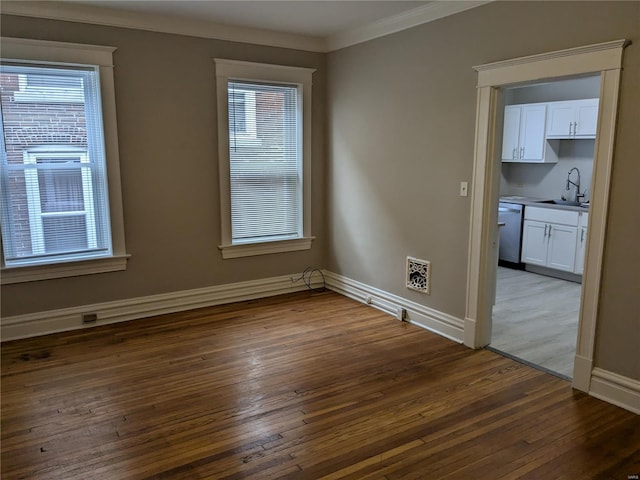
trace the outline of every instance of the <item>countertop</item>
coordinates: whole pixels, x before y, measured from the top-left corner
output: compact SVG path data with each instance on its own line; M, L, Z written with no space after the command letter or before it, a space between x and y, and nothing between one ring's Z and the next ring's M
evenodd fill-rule
M552 199L548 198L541 198L521 196L511 195L513 196L501 196L499 202L518 204L526 206L533 206L552 209L572 211L583 212L588 212L590 208L581 206L562 205L547 203L541 203Z

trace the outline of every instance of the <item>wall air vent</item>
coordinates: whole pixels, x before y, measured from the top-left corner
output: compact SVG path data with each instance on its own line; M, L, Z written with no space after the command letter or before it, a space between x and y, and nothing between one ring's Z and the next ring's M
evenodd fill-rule
M407 257L407 265L406 269L407 273L406 280L406 284L407 288L428 294L430 293L430 279L431 275L430 262L410 257Z

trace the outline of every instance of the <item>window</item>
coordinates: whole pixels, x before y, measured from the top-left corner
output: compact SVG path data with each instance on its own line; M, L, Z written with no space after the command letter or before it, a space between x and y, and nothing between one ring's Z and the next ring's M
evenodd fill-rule
M313 238L310 233L310 147L311 69L259 64L216 59L218 106L219 151L221 192L222 244L220 248L225 258L309 249Z
M242 142L246 146L248 141L257 140L256 117L256 95L254 91L242 89L243 84L230 84L229 88L228 103L229 131L230 143L237 146L237 142Z
M79 103L84 103L84 95L82 79L77 76L65 76L39 75L35 73L29 74L18 74L17 76L19 89L14 92L14 101L19 102L64 103L74 102Z
M97 249L99 244L97 232L91 167L86 150L71 151L63 146L60 152L51 147L42 152L30 150L24 152L24 165L29 167L23 169L29 217L31 252L36 255L42 255L91 250Z
M2 202L1 213L2 247L2 284L125 269L126 265L120 193L111 60L112 48L12 39L3 39L3 56L0 68L0 91L2 106L0 125Z

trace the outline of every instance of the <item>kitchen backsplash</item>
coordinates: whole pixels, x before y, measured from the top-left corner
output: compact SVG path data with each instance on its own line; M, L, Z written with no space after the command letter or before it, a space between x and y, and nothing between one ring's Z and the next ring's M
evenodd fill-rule
M586 192L585 201L590 200L595 140L563 140L559 142L558 162L553 164L506 163L502 164L501 186L500 195L517 195L544 198L559 198L564 195L572 199L576 191L572 185L570 192L566 190L566 183L568 172L575 167L580 170L581 192ZM575 172L571 177L574 182L576 178Z

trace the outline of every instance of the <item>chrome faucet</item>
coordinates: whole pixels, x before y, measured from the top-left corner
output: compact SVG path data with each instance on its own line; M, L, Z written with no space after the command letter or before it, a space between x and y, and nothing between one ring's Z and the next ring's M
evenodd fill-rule
M568 176L566 182L566 190L569 191L572 184L576 187L575 196L575 202L579 202L584 199L584 192L580 193L580 172L578 168L574 167L568 172ZM577 173L577 183L573 182L570 178L572 173L575 170Z

